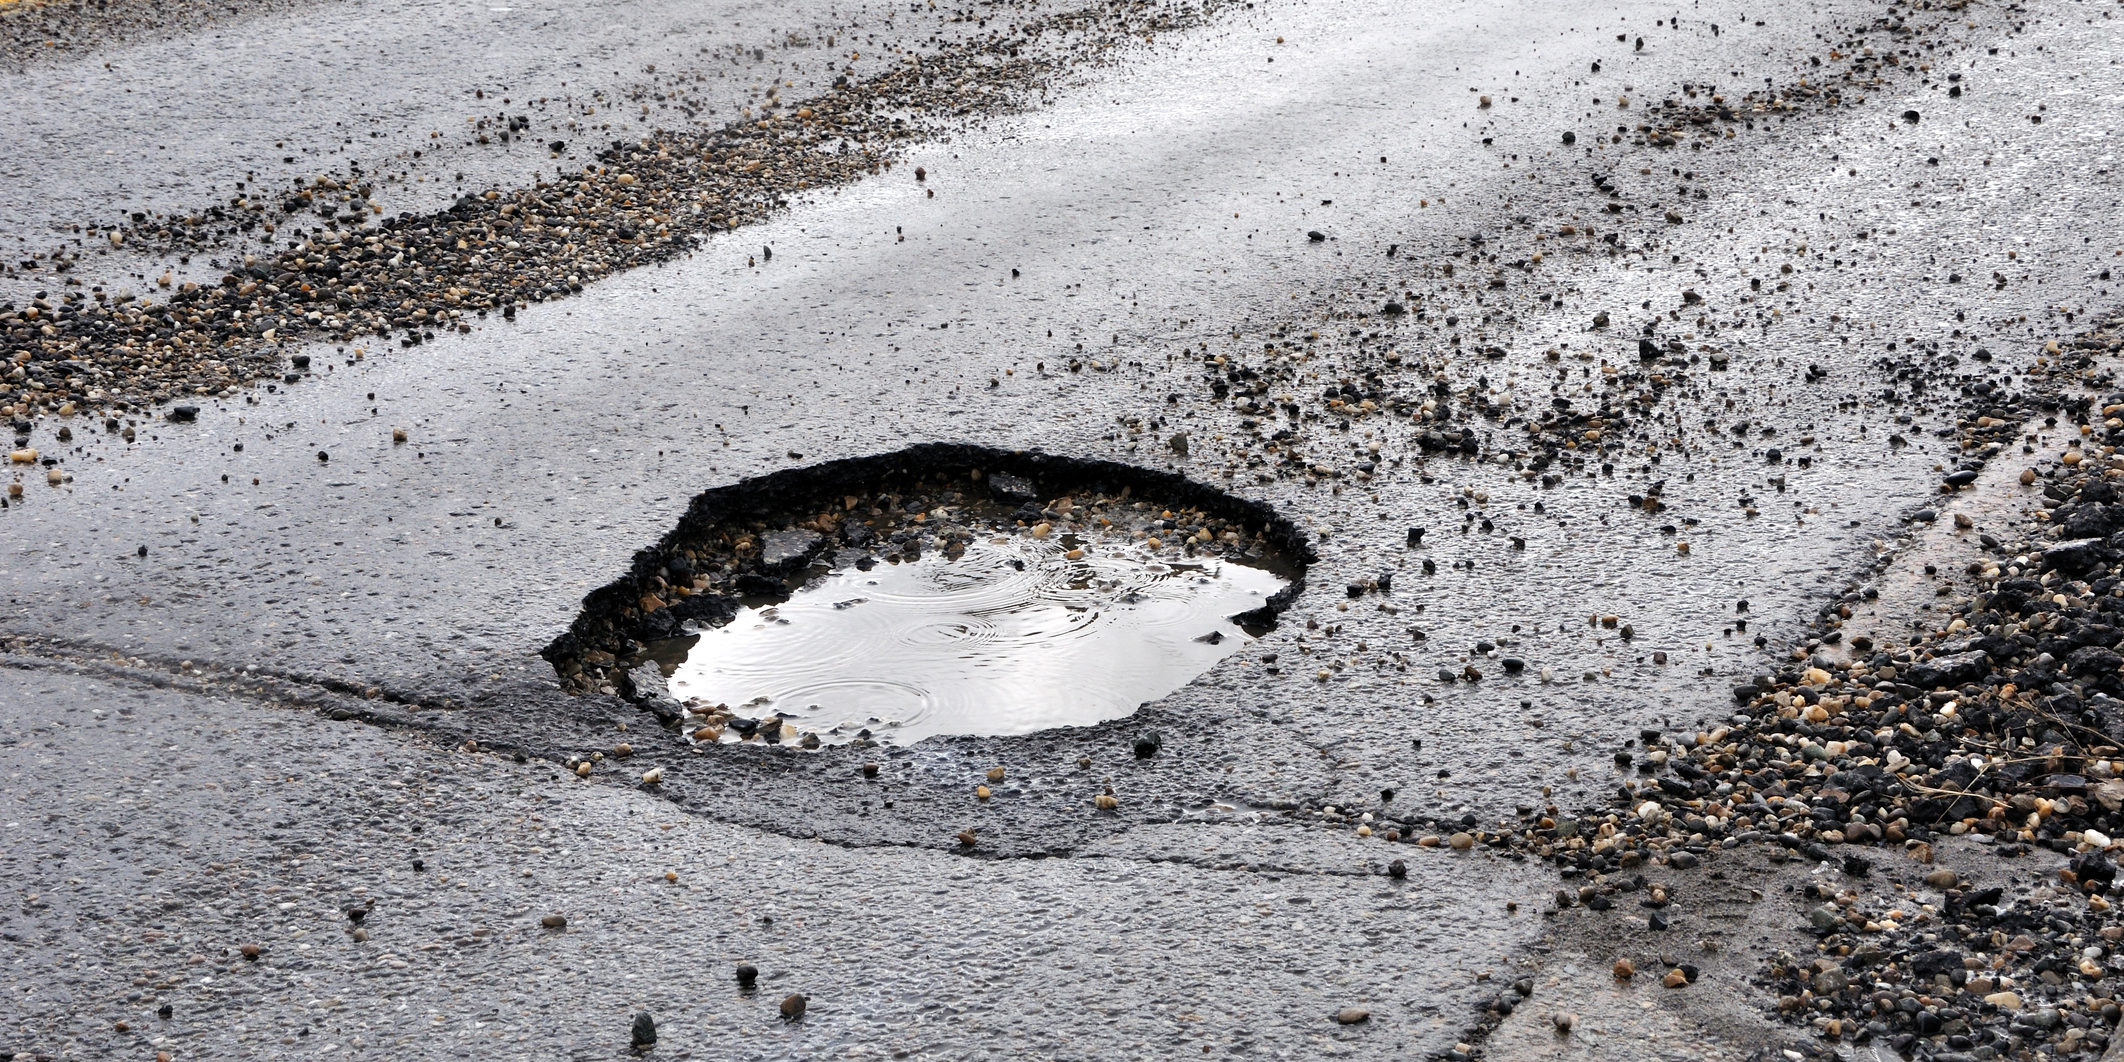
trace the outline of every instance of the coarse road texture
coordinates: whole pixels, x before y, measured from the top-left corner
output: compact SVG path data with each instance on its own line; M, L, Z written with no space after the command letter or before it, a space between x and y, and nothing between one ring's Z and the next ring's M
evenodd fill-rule
M407 346L378 337L286 347L289 374L195 398L195 419L147 401L67 418L37 402L45 360L6 380L23 451L0 522L1 1049L39 1057L624 1058L635 1013L656 1017L656 1057L1420 1057L1457 1051L1505 984L1532 977L1535 994L1489 1057L1778 1057L1816 1039L1752 986L1765 947L1811 948L1798 908L1758 909L1796 874L1740 853L1712 860L1666 949L1725 949L1687 989L1608 985L1605 922L1544 907L1554 874L1501 848L1392 846L1358 819L1491 835L1526 809L1595 807L1627 776L1614 755L1646 728L1691 732L1733 712L1732 686L1778 665L1820 607L1892 551L1965 453L1956 423L2040 387L2084 317L2108 313L2124 236L2116 163L2119 32L2112 4L1744 4L1388 4L1274 0L1098 55L942 139L893 146L896 164L640 267ZM1043 449L1168 467L1277 507L1317 538L1309 589L1271 636L1127 721L1015 739L939 739L889 754L868 782L859 749L689 751L616 696L565 694L539 651L704 489L787 467L936 440ZM772 75L794 101L985 29L950 10L625 4L451 8L392 0L327 0L113 28L15 67L6 122L10 309L132 289L157 300L164 268L209 284L266 248L255 230L186 264L95 242L134 211L191 211L353 159L392 182L388 212L427 217L462 187L520 188L593 158L554 159L538 126L528 152L458 136L489 91L623 106L598 141L718 128ZM719 83L693 114L644 112L630 94L650 66ZM1545 993L1579 1000L1622 994L1558 1039ZM630 743L583 781L552 762ZM972 790L998 764L1019 786L982 803ZM82 253L63 272L38 257L59 240ZM1684 106L1732 110L1661 133ZM1164 746L1139 762L1129 743L1155 727Z

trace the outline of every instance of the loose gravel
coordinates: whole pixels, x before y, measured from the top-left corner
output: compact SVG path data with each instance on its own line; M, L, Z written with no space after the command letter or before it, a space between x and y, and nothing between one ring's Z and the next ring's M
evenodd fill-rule
M0 351L14 364L0 389L0 415L15 418L109 410L140 412L173 400L233 396L239 388L290 372L294 344L310 340L353 344L366 337L395 336L407 348L494 314L507 319L529 304L565 297L615 272L684 255L706 238L767 217L799 193L844 185L892 170L901 147L946 136L969 120L1022 106L1069 70L1110 59L1117 50L1213 18L1226 4L1134 3L1040 13L1027 6L1017 22L986 16L987 33L904 59L882 74L855 81L844 75L823 97L788 102L769 94L759 113L712 130L674 129L601 147L594 163L526 188L492 189L466 196L439 214L383 216L374 180L354 172L323 176L273 195L246 195L183 217L154 217L85 230L89 246L195 248L227 233L260 230L288 243L276 253L247 255L216 284L180 283L165 272L161 297L102 288L38 294L26 305L0 304ZM81 262L79 247L24 262L24 267L69 272ZM505 114L496 136L522 128ZM570 146L556 140L548 146L556 158ZM896 179L926 180L922 168ZM292 216L317 220L295 229Z

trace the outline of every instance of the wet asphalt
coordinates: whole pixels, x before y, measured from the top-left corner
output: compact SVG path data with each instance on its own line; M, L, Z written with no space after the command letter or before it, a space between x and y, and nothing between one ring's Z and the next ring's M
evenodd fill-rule
M182 1058L362 1050L383 1057L615 1057L637 1009L663 1023L658 1052L706 1057L1265 1054L1397 1057L1449 1049L1502 972L1539 954L1543 920L1506 904L1544 889L1540 868L1490 853L1385 847L1320 808L1489 825L1519 806L1597 800L1617 777L1611 754L1641 729L1714 722L1816 608L1893 547L1953 462L1953 401L1881 399L1912 347L1935 344L2007 383L2107 299L2117 249L2111 20L2085 4L1965 11L1930 38L1964 95L1911 83L1832 113L1803 115L1688 153L1587 143L1626 96L1803 72L1823 33L1879 14L1858 3L1761 10L1657 7L1265 4L1093 70L1044 105L913 151L901 167L557 302L425 344L320 344L301 383L203 405L196 424L139 421L134 442L88 430L62 448L65 486L32 482L4 520L6 859L9 1010L0 1046L80 1059L163 1048ZM856 751L684 750L617 698L565 696L538 651L703 489L794 466L936 440L1099 456L1173 469L1271 504L1317 535L1310 589L1271 636L1128 720L1014 739L937 739L887 755L873 783ZM1540 486L1501 464L1422 454L1405 424L1304 425L1331 478L1260 477L1217 444L1236 418L1208 398L1181 349L1254 350L1274 328L1396 330L1461 386L1632 360L1631 337L1588 330L1597 311L1631 323L1685 308L1717 318L1730 370L1696 368L1669 407L1675 423L1750 421L1753 439ZM227 180L264 135L330 152L337 101L288 112L203 82L196 41L178 33L8 76L50 104L16 113L11 185L30 189L22 229ZM1600 214L1596 170L1687 218L1623 256L1559 253L1501 289L1445 284L1436 296L1504 357L1450 354L1437 324L1363 318L1419 264ZM403 102L351 107L405 138L478 78L417 48L366 72ZM617 4L636 31L578 38L581 59L757 41L745 23ZM165 165L98 70L115 54L191 124L198 161ZM416 31L418 7L345 5L213 30L295 52L337 20ZM550 78L565 63L526 41L482 53L497 77ZM585 783L544 762L623 742L637 757ZM433 171L503 180L517 162L467 152ZM1530 669L1508 677L1471 648L1505 638ZM373 894L369 941L350 941L341 909ZM999 763L1021 788L982 804L971 789ZM801 1024L776 1022L771 1004L793 990L812 1000ZM727 972L743 960L763 969L760 996L739 996ZM1345 598L1343 585L1392 570L1392 595ZM1669 512L1650 516L1624 500L1660 479ZM1383 446L1370 480L1351 475L1353 440ZM1138 762L1129 742L1155 727L1161 754ZM669 771L657 791L631 780L652 763ZM1793 463L1766 463L1764 425Z

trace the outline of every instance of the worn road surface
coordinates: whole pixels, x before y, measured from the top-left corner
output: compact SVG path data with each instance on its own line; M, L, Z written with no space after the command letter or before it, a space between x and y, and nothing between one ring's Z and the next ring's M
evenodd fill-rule
M795 189L767 219L691 241L684 252L409 347L382 335L286 344L306 368L170 408L14 409L23 488L0 519L0 1058L623 1058L637 1012L655 1016L657 1058L1431 1057L1748 1058L1805 1038L1751 994L1752 952L1797 931L1789 869L1735 861L1671 944L1730 943L1689 989L1613 988L1596 940L1544 906L1555 876L1503 847L1389 846L1356 830L1363 812L1487 829L1527 808L1603 801L1641 729L1714 726L1838 591L1920 558L1898 547L1959 459L1955 419L2024 386L2087 315L2111 313L2124 235L2116 154L2124 105L2116 6L2080 0L1991 3L1400 3L1267 0L1082 57L1010 106L968 109L949 134L895 145L895 167L834 188ZM1267 638L1126 721L1017 738L932 738L862 778L860 750L690 751L616 696L567 694L539 651L705 488L924 440L1036 449L1165 467L1275 506L1316 538L1308 591ZM391 181L372 220L594 164L592 143L733 122L770 79L795 101L1022 15L1021 8L613 0L581 5L320 0L199 16L40 6L81 40L11 45L0 131L8 305L220 277L262 242L167 254L77 234L357 163ZM1475 422L1479 453L1425 449L1420 415L1354 415L1322 392L1368 374L1386 394L1483 394L1514 412ZM1628 408L1629 435L1546 481L1512 452L1526 422L1569 395ZM1481 1006L1523 976L1589 1015L1566 1039L1537 1016L1479 1043ZM1204 383L1204 358L1247 359L1302 413L1264 427ZM463 138L500 92L555 101L514 144ZM693 115L629 94L656 70L709 85ZM1736 111L1658 143L1661 114L1717 96ZM558 762L624 741L639 763L578 778ZM972 789L998 763L1026 779L1021 794L978 803ZM1343 587L1392 571L1393 591L1348 598ZM39 256L60 243L83 252L63 273ZM1154 727L1165 745L1139 761L1129 742Z

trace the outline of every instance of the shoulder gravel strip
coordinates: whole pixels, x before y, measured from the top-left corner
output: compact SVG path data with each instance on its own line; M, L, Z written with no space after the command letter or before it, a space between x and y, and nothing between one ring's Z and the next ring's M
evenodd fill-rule
M1717 906L1683 894L1712 887L1692 871L1707 864L1719 880L1744 857L1812 868L1786 884L1779 947L1755 969L1728 971L1767 993L1777 1017L1827 1044L1880 1042L1905 1058L2044 1058L2106 1048L2124 1011L2117 987L2124 930L2112 903L2124 809L2124 624L2124 504L2114 484L2124 473L2124 392L2115 391L2115 370L2082 356L2061 367L2101 397L2062 400L2038 425L1989 415L1964 421L1965 445L2030 439L2015 489L2043 495L2029 521L1986 542L1986 560L1970 562L1971 588L1906 644L1841 644L1843 619L1864 590L1824 614L1813 637L1792 648L1788 666L1735 687L1738 709L1724 725L1690 735L1647 730L1615 752L1615 762L1638 776L1620 783L1610 806L1570 814L1551 804L1501 840L1551 861L1566 879L1546 908L1550 919L1624 920L1656 934ZM1697 981L1688 949L1638 934L1638 948L1657 950L1672 989ZM2082 336L2088 349L2107 349L2124 317ZM2054 428L2066 439L2063 447L2039 453L2032 442ZM1504 1021L1518 1001L1500 995L1485 1026ZM1948 475L1941 489L1951 495L1977 481ZM1759 900L1770 882L1741 870ZM2013 874L2001 860L2023 860L2034 873Z

